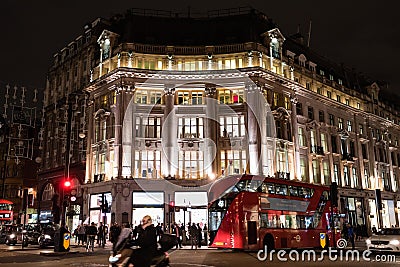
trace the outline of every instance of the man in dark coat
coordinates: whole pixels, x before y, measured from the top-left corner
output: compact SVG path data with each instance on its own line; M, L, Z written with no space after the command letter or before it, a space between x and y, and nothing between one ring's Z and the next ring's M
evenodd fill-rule
M136 241L136 243L140 248L133 251L130 262L135 266L145 267L149 267L151 263L152 259L156 254L157 250L157 236L156 229L152 223L152 218L148 215L143 217L141 228L140 226L138 229L138 235Z

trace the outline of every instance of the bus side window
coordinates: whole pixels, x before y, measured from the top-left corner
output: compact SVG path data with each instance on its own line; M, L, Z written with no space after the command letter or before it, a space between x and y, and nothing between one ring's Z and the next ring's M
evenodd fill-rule
M275 194L275 185L272 183L267 183L267 189L269 194Z
M288 195L287 190L287 186L285 185L276 185L276 194L283 195Z
M294 186L289 186L289 192L291 196L297 196L295 197L299 196L298 189L298 187Z

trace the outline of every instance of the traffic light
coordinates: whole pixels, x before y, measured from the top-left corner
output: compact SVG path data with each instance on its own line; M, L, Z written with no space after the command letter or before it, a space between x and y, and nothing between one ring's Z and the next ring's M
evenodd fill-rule
M331 206L334 207L338 207L338 187L336 182L332 182L331 186L330 187L331 202Z
M71 184L70 180L65 180L63 183L64 200L64 201L68 203L70 200Z
M169 204L169 212L173 212L175 207L175 205L174 201L170 201Z
M381 195L381 190L379 189L375 189L375 197L376 205L378 209L378 210L382 210L383 209Z

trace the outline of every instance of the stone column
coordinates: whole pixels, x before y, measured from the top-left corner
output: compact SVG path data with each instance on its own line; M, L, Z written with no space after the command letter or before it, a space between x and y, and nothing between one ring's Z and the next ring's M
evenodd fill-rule
M177 175L178 163L178 155L177 132L177 127L178 123L174 108L175 90L175 85L170 84L166 84L164 90L165 105L164 114L164 119L162 129L162 144L163 146L161 158L162 164L162 173L164 177L172 178Z
M219 158L219 152L217 148L217 144L218 140L217 134L219 129L218 124L217 107L217 103L215 98L216 94L216 89L215 85L210 84L206 84L205 90L206 100L206 108L205 131L205 135L204 142L205 140L204 159L204 163L205 173L208 177L212 179L217 176L217 158Z
M88 109L87 113L88 117L88 130L87 134L86 155L86 160L87 158L86 166L85 179L86 183L89 181L93 182L93 170L92 172L93 164L93 160L92 145L94 142L94 128L95 130L94 121L94 102L92 98L92 96L91 95L88 104Z
M132 98L132 91L134 86L127 87L127 89L124 88L124 85L121 85L121 87L117 89L116 101L115 124L115 142L114 144L115 148L114 153L115 157L114 161L117 162L117 172L113 171L113 173L117 173L119 178L123 175L122 171L125 162L129 162L129 165L131 168L130 163L131 159L124 159L124 149L123 145L124 139L129 140L128 147L125 143L125 148L128 156L131 152L131 146L130 148L132 137L132 125L126 125L124 130L124 121L128 106ZM130 135L124 137L124 133ZM132 120L129 120L129 123L132 123ZM128 112L132 112L130 109ZM131 116L133 115L129 114Z
M265 114L266 114L264 106L260 102L264 103L264 101L260 101L261 94L257 86L253 84L247 84L246 86L247 98L246 96L248 109L247 110L247 118L248 146L248 150L249 158L248 158L250 174L257 175L261 174L263 165L261 151L261 145L266 138L262 138L262 133L266 134L266 129L261 129L264 124L260 123L265 120ZM264 116L261 116L262 113Z
M298 133L297 114L296 106L298 102L298 101L295 95L296 94L291 94L290 98L291 104L292 102L291 109L291 117L292 131L292 135L294 146L294 173L293 175L295 180L301 180L300 159L300 149L298 137Z

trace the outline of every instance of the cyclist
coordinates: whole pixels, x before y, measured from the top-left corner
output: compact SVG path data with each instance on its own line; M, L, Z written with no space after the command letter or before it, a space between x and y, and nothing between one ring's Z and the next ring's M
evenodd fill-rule
M97 234L97 229L94 222L92 222L90 226L89 226L87 231L86 232L87 238L86 251L88 252L91 247L92 253L94 250L94 245L95 237Z

